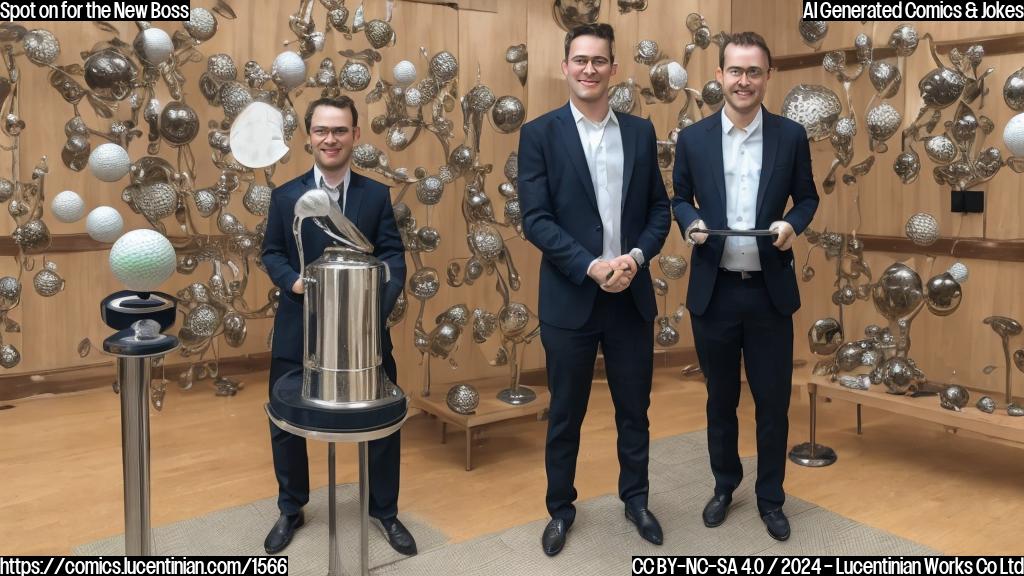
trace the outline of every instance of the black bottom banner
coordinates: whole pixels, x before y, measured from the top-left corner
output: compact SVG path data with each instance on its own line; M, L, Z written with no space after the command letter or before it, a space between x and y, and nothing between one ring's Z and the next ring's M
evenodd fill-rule
M857 556L828 557L824 556L781 556L759 557L723 556L632 556L632 575L705 575L714 576L781 575L843 575L850 576L873 575L1024 575L1024 556L966 556L952 557L930 556L891 556L879 557Z
M269 575L279 576L288 574L288 557L202 556L157 556L139 557L117 556L85 556L63 557L22 556L8 557L0 556L0 576L63 575L91 575L95 576L114 575L242 575L254 576Z

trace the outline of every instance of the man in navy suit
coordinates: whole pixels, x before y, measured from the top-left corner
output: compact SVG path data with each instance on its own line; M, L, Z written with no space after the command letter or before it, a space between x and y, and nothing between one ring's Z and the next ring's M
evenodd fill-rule
M383 289L381 314L382 330L382 367L389 378L397 383L396 367L389 332L384 324L401 293L405 278L404 249L394 216L388 187L350 171L350 157L360 134L357 110L349 97L322 98L311 103L305 115L305 125L315 162L313 169L273 190L261 259L270 277L281 293L274 324L270 381L271 394L278 379L287 372L303 366L303 282L300 277L299 256L292 228L296 200L310 189L324 188L345 214L374 246L374 255L390 268L390 280ZM308 458L305 439L270 425L275 471L279 486L278 506L281 514L265 540L265 550L272 555L288 546L295 529L303 524L302 508L309 500ZM392 547L404 554L416 554L416 541L397 518L400 458L400 431L389 436L369 443L370 513ZM332 240L311 222L304 221L302 227L303 257L307 265L320 257Z
M548 483L546 502L551 519L542 534L542 550L551 557L560 551L574 519L576 493L574 482L581 427L587 409L598 346L602 348L618 433L619 495L625 504L625 514L647 541L662 543L662 529L648 507L649 406L653 365L653 324L657 311L648 264L660 251L671 225L669 202L657 162L655 130L649 121L612 111L608 104L609 81L616 71L613 53L614 32L607 23L579 26L566 36L562 71L569 87L569 103L523 126L520 137L518 186L526 238L542 251L539 284L539 315L551 398L545 458Z
M788 414L792 383L793 331L792 315L800 305L792 248L793 239L810 224L818 204L806 132L799 124L768 112L761 106L771 71L771 54L763 38L752 31L734 35L721 45L720 64L715 75L725 91L724 109L683 130L678 137L673 177L674 185L673 212L686 240L693 246L687 302L699 361L706 377L709 457L715 481L714 494L702 513L705 526L714 527L723 523L734 492L743 476L737 445L741 354L756 408L758 466L756 486L757 506L770 536L786 541L791 531L783 510ZM778 237L724 237L692 232L709 229L772 229Z

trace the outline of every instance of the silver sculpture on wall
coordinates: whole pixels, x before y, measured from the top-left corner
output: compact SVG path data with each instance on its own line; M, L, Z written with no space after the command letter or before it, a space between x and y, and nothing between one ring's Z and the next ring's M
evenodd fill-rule
M983 183L994 177L1004 162L1016 171L1024 171L1024 159L1017 160L1016 143L1024 155L1024 117L1018 130L1012 121L1004 132L1004 140L1013 155L1008 161L997 148L984 146L983 141L995 129L990 119L973 111L983 105L986 79L993 71L980 66L985 52L981 46L950 50L948 65L938 58L934 40L927 34L920 38L912 25L900 25L888 37L888 43L896 52L896 61L875 59L871 37L859 33L854 42L856 60L848 63L845 51L827 52L822 67L842 85L845 102L825 87L815 91L798 85L785 100L782 113L804 125L811 140L828 138L836 155L822 186L827 194L833 191L842 170L842 182L850 186L871 170L876 154L886 152L887 142L899 132L902 150L893 160L893 170L904 184L914 183L923 167L917 150L921 148L934 164L935 182L960 191ZM884 383L891 393L915 392L926 380L909 355L909 326L922 307L939 316L954 313L962 299L962 284L968 276L961 262L923 283L912 270L900 265L890 268L874 283L855 233L848 235L810 230L806 236L813 247L822 247L828 259L837 261L835 289L831 299L840 309L838 325L842 327L843 307L870 296L890 325L886 332L892 344L887 346L875 336L841 345L833 358L817 363L815 374L834 374L869 367L873 383ZM923 105L902 132L903 114L894 104L903 84L903 64L925 39L936 67L918 82ZM874 92L862 116L869 138L869 156L857 162L853 144L859 124L851 95L852 85L866 72ZM939 223L932 215L923 212L912 215L906 222L905 235L920 247L932 246L940 237ZM1011 108L1024 100L1024 71L1007 79L1003 92L1004 99ZM826 26L801 22L801 34L810 45L822 39ZM955 105L953 117L944 123L944 131L936 131L944 109ZM801 274L808 282L816 273L807 261ZM861 374L844 380L848 385L861 386Z
M838 323L841 328L844 322L845 307L853 304L858 300L867 300L870 296L873 277L871 269L864 256L864 243L854 234L843 234L825 231L821 232L808 228L805 235L811 247L801 269L801 278L805 283L810 281L815 277L816 271L810 264L810 258L816 248L820 248L825 254L826 260L835 262L835 289L831 295L831 301L838 307L839 315ZM820 362L815 372L826 371L827 362Z
M903 264L895 263L886 269L872 289L872 299L878 312L888 320L895 347L892 357L886 358L879 365L873 379L885 385L888 392L897 394L912 393L920 390L926 380L923 373L917 369L908 355L911 346L910 331L912 321L925 306L934 314L944 316L952 313L958 308L962 298L962 288L949 272L944 272L934 277L925 285L915 271Z
M989 326L1000 338L1001 343L1004 356L1005 378L1005 392L1004 397L1005 401L1008 405L1013 403L1012 388L1012 378L1010 348L1009 342L1010 338L1021 334L1024 330L1018 321L1008 317L1002 316L989 316L983 320L983 323ZM1016 353L1013 358L1016 362L1017 355Z
M811 21L800 19L797 24L799 33L804 43L816 50L820 48L821 44L828 32L829 26L827 21Z
M64 128L68 138L61 160L72 170L83 170L91 146L89 139L96 136L123 150L147 128L147 154L128 165L129 182L121 197L133 211L143 216L151 227L169 236L176 248L179 274L193 274L201 264L209 262L213 269L206 282L195 282L178 292L183 316L179 333L182 356L190 358L190 365L180 376L181 387L190 388L197 379L211 378L219 395L236 393L240 384L220 374L217 341L236 347L245 343L247 319L270 317L276 308L277 290L271 290L264 305L254 306L247 301L246 290L252 265L260 266L258 254L264 223L249 231L229 209L232 198L241 196L244 210L264 218L268 210L273 165L264 169L266 184L258 183L255 172L231 158L227 132L245 107L258 98L275 104L284 113L286 138L290 138L298 119L287 100L287 92L297 87L294 78L304 74L304 64L294 52L282 53L269 75L255 62L245 64L245 84L238 81L239 69L228 54L212 54L199 78L199 90L206 102L223 110L224 120L214 124L208 135L213 165L221 171L215 184L204 188L196 183L196 159L190 148L199 135L201 118L184 97L185 78L180 71L185 64L204 60L197 47L214 36L218 28L218 17L232 20L235 16L229 5L219 2L212 12L200 7L192 10L191 19L172 36L143 22L138 24L139 32L130 45L120 40L117 29L101 23L96 24L113 36L83 55L84 65L51 66L50 84L76 111ZM110 130L91 129L77 110L82 101L87 102L100 118L110 119ZM124 174L94 167L91 157L89 163L95 177L112 182L120 179ZM198 223L204 218L212 219L221 235L209 236ZM155 97L159 83L165 86L172 99L164 105ZM176 157L172 163L159 155L166 145Z
M994 129L994 124L987 116L976 113L971 105L978 99L978 109L984 106L985 80L995 70L989 67L979 74L979 68L985 52L981 45L972 45L962 52L957 48L950 49L950 65L945 64L938 56L934 39L926 33L920 40L928 40L931 57L936 67L919 80L918 86L923 102L914 121L902 133L903 151L894 164L894 169L904 183L914 182L920 167L920 159L913 146L914 142L922 143L929 159L935 163L933 175L936 182L958 191L966 190L984 183L993 178L1005 162L1000 151L994 147L983 147L984 140ZM910 51L916 44L916 33L910 34L911 28L904 26L893 33L892 41ZM941 119L942 110L954 104L957 105L952 119L945 123L945 133L932 134ZM1008 79L1007 86L1013 85Z
M843 344L844 336L841 324L835 318L824 318L814 321L808 331L808 343L810 351L817 356L822 356L827 359L818 361L812 371L817 375L831 375L836 373L836 360L834 356Z
M829 88L819 85L798 84L792 88L783 100L782 109L782 115L800 124L805 128L808 137L814 141L819 141L830 137L843 110L839 97Z
M617 0L618 9L620 14L625 14L634 11L641 12L647 9L648 5L648 0Z
M556 23L564 30L569 31L577 26L585 24L592 24L597 22L601 7L602 0L554 0L553 5L553 15Z
M43 255L51 246L51 234L43 218L46 201L45 181L50 169L46 155L41 157L34 167L28 181L21 181L21 137L28 126L21 117L22 81L24 74L19 65L22 56L37 68L50 68L61 54L61 43L53 33L44 29L27 29L20 25L10 22L0 24L0 44L5 52L0 77L0 130L10 139L0 149L10 154L11 179L0 177L0 203L6 203L8 213L15 223L11 236L17 250L15 258L18 268L16 276L4 276L0 281L0 367L10 369L19 365L23 354L10 339L11 335L21 333L21 325L10 315L22 303L23 285L30 277L35 293L44 297L54 296L64 289L64 279L56 272L56 263L45 259L41 265L37 263L36 256ZM83 216L82 207L77 206L65 217L59 206L56 211L59 221L74 222Z
M946 316L956 311L962 300L961 282L966 281L966 272L955 266L948 271L935 275L925 284L915 271L901 263L894 263L885 270L876 282L869 282L854 288L850 285L833 294L833 300L840 308L866 295L871 298L877 310L890 324L885 328L874 325L865 328L865 339L843 342L842 320L827 318L817 320L808 331L808 341L812 353L829 357L818 362L813 369L813 374L830 376L836 380L841 373L855 372L857 376L868 376L871 383L884 385L887 391L894 394L914 394L922 391L928 379L909 355L911 343L910 330L913 319L924 307L937 316ZM844 386L861 388L864 380L847 379L841 382ZM825 245L841 243L841 235L834 241L826 241ZM825 235L818 236L819 246Z
M669 348L678 344L680 337L677 327L684 318L685 307L681 305L677 308L675 313L669 314L668 297L670 286L667 279L673 281L681 279L687 271L688 263L684 257L677 255L665 253L659 255L657 259L658 266L665 279L658 277L652 278L656 295L660 298L661 302L659 309L665 311L664 315L660 316L655 320L656 326L655 342L658 347Z
M528 53L526 44L517 44L509 47L506 51L505 58L507 62L511 64L514 73L518 79L521 85L525 87L528 76Z

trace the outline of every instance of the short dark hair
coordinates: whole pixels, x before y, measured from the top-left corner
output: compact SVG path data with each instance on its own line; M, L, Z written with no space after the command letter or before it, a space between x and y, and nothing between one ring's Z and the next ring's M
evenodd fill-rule
M594 36L598 38L607 40L609 44L610 58L611 62L614 62L614 29L610 24L604 23L594 23L592 24L583 24L575 27L566 34L564 46L565 58L567 62L570 51L570 46L573 40L581 36Z
M772 60L771 53L764 38L758 33L751 31L747 31L729 35L726 35L724 40L721 44L720 50L719 67L724 69L725 59L725 50L728 45L733 44L740 46L756 46L762 49L767 56L769 70L772 66Z
M315 100L308 105L304 118L305 127L307 134L310 132L312 116L316 108L320 106L327 106L342 109L347 109L351 112L353 128L358 126L358 113L353 100L348 95L341 95L335 98L323 97Z

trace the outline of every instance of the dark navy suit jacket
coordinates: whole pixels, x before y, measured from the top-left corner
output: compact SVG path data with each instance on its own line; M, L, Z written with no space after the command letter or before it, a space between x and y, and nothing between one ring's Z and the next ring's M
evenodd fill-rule
M812 173L810 151L805 130L800 124L762 109L763 148L762 165L756 203L756 229L767 229L773 221L786 220L798 235L809 225L815 213L819 200ZM695 220L702 219L710 229L727 229L726 196L722 147L722 124L720 111L681 131L677 141L673 175L674 195L672 202L675 217L683 231ZM772 303L780 314L791 315L800 307L793 250L781 251L772 246L773 237L758 237L757 242L761 267ZM703 315L711 299L725 244L725 236L711 236L704 244L693 247L686 307L695 315ZM793 207L786 213L787 204L792 197Z
M540 249L543 255L539 281L539 316L542 322L564 329L575 329L583 326L592 311L599 286L588 278L587 270L591 262L603 253L603 231L594 187L571 108L567 104L522 126L518 154L518 190L526 238ZM650 121L617 112L624 153L621 223L621 250L624 255L637 246L643 251L645 262L628 288L637 309L645 320L653 322L657 309L648 265L658 254L671 226L670 205L658 165L655 131Z
M272 356L302 363L303 355L303 295L292 293L292 287L299 276L299 255L292 229L295 204L299 197L307 191L316 187L312 170L275 189L272 193L262 254L262 261L273 283L281 289L281 296L274 323ZM388 187L373 180L352 172L343 212L374 246L373 255L390 267L390 281L383 287L381 300L382 350L389 354L392 348L391 339L385 323L403 288L406 272L403 244L395 221ZM302 224L302 237L305 265L310 264L320 257L326 248L336 243L307 218Z

